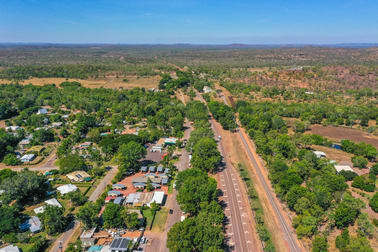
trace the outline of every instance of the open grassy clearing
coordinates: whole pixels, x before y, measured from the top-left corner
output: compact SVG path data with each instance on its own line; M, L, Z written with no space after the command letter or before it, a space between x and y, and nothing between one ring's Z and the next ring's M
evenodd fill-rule
M68 78L70 79L62 78L31 78L27 80L22 81L18 82L23 85L31 84L39 86L50 84L55 84L59 86L60 83L67 81L76 81L81 83L84 87L91 88L123 88L128 89L136 87L153 88L157 88L159 80L160 80L160 76L146 77L130 76L120 77L118 78L114 76L109 76L105 78L93 79L76 79ZM8 80L0 79L0 83L10 84L14 82ZM125 79L129 80L127 82L123 81Z

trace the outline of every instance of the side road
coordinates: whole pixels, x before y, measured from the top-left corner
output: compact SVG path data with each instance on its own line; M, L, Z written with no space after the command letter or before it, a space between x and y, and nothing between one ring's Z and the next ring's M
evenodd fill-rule
M72 237L80 228L80 222L76 221L75 221L71 227L57 238L51 247L49 251L52 252L58 252L63 251L67 248L68 244ZM95 201L99 198L106 188L107 185L111 183L112 180L115 176L118 170L118 166L113 166L111 170L107 173L100 183L89 197L89 200L94 202Z

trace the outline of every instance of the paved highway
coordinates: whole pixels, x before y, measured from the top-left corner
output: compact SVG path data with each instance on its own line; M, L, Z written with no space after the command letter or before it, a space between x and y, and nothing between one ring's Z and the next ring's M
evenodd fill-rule
M232 164L224 150L223 143L224 139L218 140L218 148L224 158L225 164L224 170L220 172L220 185L223 195L224 202L226 203L225 214L229 222L226 227L226 237L229 237L228 243L231 251L261 251L261 247L252 237L252 225L251 221L248 217L247 211L249 211L249 206L246 205L247 199L242 199L242 191L243 189L238 178L239 175L236 170L232 166ZM220 135L221 136L219 126L211 116L210 123L216 138ZM197 96L203 103L207 104L202 97L197 92Z
M239 127L238 131L241 141L254 168L261 183L265 193L279 221L281 228L283 231L285 236L284 238L289 244L290 251L294 252L298 252L302 251L292 230L290 224L287 223L279 207L275 197L266 180L262 173L261 169L264 169L264 167L261 167L261 164L257 162L257 155L255 151L252 146L252 142L243 130ZM222 95L223 101L224 99L225 104L229 105L224 95Z
M260 181L263 187L265 193L275 213L278 218L280 225L285 235L285 240L289 243L290 251L294 252L298 252L302 251L296 240L295 236L292 231L290 225L286 221L276 201L275 197L272 192L267 183L260 169L260 166L256 160L256 155L254 151L250 145L246 142L251 140L248 139L246 140L245 134L243 134L239 129L239 135L246 150L249 158L250 159Z

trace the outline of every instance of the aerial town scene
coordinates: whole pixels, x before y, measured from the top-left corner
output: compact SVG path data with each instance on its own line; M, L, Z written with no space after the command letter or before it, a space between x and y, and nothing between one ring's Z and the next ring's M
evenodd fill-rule
M319 1L275 0L264 2L175 0L103 1L16 0L1 3L0 17L0 252L134 252L224 252L371 252L378 251L378 25L378 2L371 0Z

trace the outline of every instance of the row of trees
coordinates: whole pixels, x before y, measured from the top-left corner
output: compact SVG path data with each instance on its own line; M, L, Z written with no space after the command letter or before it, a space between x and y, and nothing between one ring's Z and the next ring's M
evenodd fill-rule
M202 170L196 168L192 168L178 173L176 184L176 188L178 191L177 200L182 210L189 215L184 221L177 223L169 230L167 243L167 247L172 251L223 251L224 233L223 235L222 224L225 217L222 209L217 200L218 196L217 183L215 179L211 178Z
M233 130L237 128L236 120L232 108L228 106L223 103L216 101L210 101L208 104L209 109L212 114L217 121L222 125L223 129L229 130Z
M309 144L329 144L327 140L317 135L307 135L296 134L292 136L286 134L287 127L282 118L277 117L277 107L268 103L256 103L238 102L238 110L241 123L247 129L250 136L256 144L258 153L267 161L271 180L277 195L286 202L289 208L298 215L292 220L298 237L312 237L319 232L318 228L321 223L328 219L330 226L343 229L353 224L360 214L360 209L366 207L362 201L353 197L349 193L345 192L348 186L343 175L337 174L332 164L324 159L318 159L311 151L306 149ZM317 236L313 243L318 243L325 237Z

